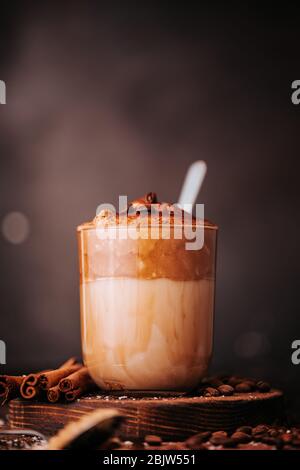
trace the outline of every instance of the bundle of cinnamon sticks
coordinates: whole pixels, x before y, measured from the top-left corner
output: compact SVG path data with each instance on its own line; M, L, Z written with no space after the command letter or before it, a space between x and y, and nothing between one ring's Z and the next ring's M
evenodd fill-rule
M10 400L17 397L29 400L35 399L46 400L52 403L64 400L68 402L72 402L84 394L94 390L96 386L88 372L87 368L81 364L76 362L75 358L70 358L57 369L43 371L36 373L32 373L26 376L18 376L0 375L0 405L3 405Z

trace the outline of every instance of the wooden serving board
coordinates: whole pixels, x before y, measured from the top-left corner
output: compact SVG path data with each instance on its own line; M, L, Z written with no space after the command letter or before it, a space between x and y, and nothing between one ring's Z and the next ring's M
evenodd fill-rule
M170 396L169 395L151 396L92 395L84 397L71 404L58 403L52 404L16 399L11 401L9 407L9 426L20 428L32 428L48 436L53 435L68 422L76 420L92 410L100 408L115 408L122 412L127 418L119 431L120 437L125 440L136 440L143 439L146 434L155 434L161 436L163 440L179 441L203 430L222 430L231 431L244 424L253 425L264 423L270 423L283 416L283 395L281 391L273 390L267 393L242 393L228 397Z

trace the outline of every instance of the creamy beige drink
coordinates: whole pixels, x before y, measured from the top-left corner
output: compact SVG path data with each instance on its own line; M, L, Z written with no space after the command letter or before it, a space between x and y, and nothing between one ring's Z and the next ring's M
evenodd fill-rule
M183 391L193 388L206 373L212 351L212 340L214 296L216 227L208 222L192 220L194 224L202 223L204 230L204 245L199 251L186 251L186 239L165 238L161 236L154 238L141 238L150 216L148 212L143 214L137 230L136 218L123 213L113 219L109 213L102 214L91 223L81 225L78 229L79 243L81 283L82 342L84 360L91 374L100 387L106 389L157 390ZM99 233L105 226L115 227L118 231L134 228L138 233L137 239L102 239ZM182 212L178 210L171 218L172 228L177 224ZM161 228L165 222L158 207L156 224ZM148 199L134 202L142 204Z

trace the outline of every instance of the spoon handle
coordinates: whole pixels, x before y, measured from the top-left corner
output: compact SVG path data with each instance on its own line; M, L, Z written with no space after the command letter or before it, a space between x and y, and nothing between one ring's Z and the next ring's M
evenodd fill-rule
M184 182L181 191L178 203L177 205L182 209L184 208L184 205L189 204L191 208L186 211L191 213L201 187L204 180L207 169L207 165L202 159L191 164L186 174Z

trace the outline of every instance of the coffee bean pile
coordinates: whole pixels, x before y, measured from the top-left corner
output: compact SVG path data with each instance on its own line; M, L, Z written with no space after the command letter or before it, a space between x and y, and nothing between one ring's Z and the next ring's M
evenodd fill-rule
M166 450L232 450L236 449L253 450L263 449L268 450L300 450L300 427L295 427L289 428L282 426L260 424L254 427L248 426L241 426L231 433L222 430L214 432L205 431L189 437L186 441L180 442L164 442L159 436L153 435L146 436L143 442L122 441L116 437L112 438L107 445L106 449L135 450L153 450L157 449Z
M221 449L230 448L257 448L259 444L265 444L269 449L269 447L280 450L292 450L296 449L300 450L300 428L294 427L290 429L283 426L273 426L261 424L254 427L248 426L242 426L238 428L232 433L228 433L224 431L210 432L203 432L192 436L184 442L189 449L198 449L207 450L219 448ZM252 444L246 447L245 447L244 444Z
M196 392L198 395L206 397L231 396L235 394L256 392L265 393L269 392L271 389L270 383L263 381L259 381L251 379L234 376L217 376L215 377L210 377L203 380L199 386Z
M157 449L166 450L231 450L237 449L252 450L264 449L269 450L300 450L300 427L289 427L261 424L254 427L248 426L241 426L231 433L222 430L214 432L205 431L194 435L182 442L164 442L159 435L149 435L145 437L143 442L123 441L117 437L112 437L102 449L139 450L153 450ZM44 446L46 443L36 436L20 435L16 436L8 435L2 435L0 439L0 450L28 450Z

